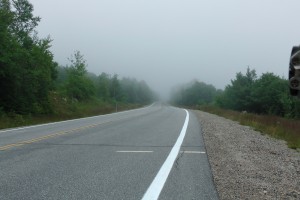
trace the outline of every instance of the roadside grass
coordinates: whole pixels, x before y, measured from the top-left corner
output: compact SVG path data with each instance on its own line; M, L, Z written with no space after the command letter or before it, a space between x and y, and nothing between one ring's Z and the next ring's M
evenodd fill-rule
M0 113L0 129L4 129L25 126L53 122L73 119L106 114L116 112L116 106L114 102L107 102L96 99L92 99L88 101L83 102L79 102L75 101L73 102L64 98L57 97L55 98L51 98L52 109L51 113L41 115L22 115L14 113ZM142 107L142 105L135 104L117 103L117 111L129 110L135 108Z
M288 119L276 116L266 115L260 115L249 113L245 113L229 110L227 110L212 106L198 106L197 109L214 114L236 121L237 121L242 125L253 127L257 131L261 132L263 134L267 134L275 138L280 139L286 141L289 148L296 149L300 149L300 120Z

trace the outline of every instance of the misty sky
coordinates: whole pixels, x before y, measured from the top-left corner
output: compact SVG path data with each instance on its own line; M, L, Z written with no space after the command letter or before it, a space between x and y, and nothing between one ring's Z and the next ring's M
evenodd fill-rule
M223 89L235 76L237 72L245 72L248 65L257 71L258 75L265 72L272 72L277 75L287 77L289 56L292 46L300 44L300 0L253 0L249 1L233 0L97 0L29 0L34 6L34 14L43 18L37 29L40 37L50 36L53 40L51 49L57 62L62 65L68 64L68 58L75 50L79 50L84 56L88 64L88 71L98 74L104 72L112 74L116 73L122 77L134 77L140 80L145 80L152 88L160 93L167 93L172 86L188 82L194 79L213 85L218 88Z

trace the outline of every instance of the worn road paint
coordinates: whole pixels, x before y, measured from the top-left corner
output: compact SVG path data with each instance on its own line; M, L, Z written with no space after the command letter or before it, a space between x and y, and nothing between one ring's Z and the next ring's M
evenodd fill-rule
M77 131L83 130L86 129L95 127L101 125L106 124L111 122L113 121L107 121L105 122L94 124L89 125L64 131L54 133L39 137L30 139L28 140L20 141L15 143L9 144L2 146L0 146L0 151L2 151L10 149L10 148L22 146L27 144L31 144L35 142L37 142L51 138L52 138L63 135L73 133Z
M181 151L181 153L190 154L204 154L207 152L195 151Z

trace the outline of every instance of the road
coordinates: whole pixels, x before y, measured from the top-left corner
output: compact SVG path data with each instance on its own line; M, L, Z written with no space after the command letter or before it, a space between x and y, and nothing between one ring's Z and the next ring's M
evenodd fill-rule
M0 131L0 199L128 199L181 199L219 199L213 182L199 123L193 112L157 103L144 108L112 114L29 127Z

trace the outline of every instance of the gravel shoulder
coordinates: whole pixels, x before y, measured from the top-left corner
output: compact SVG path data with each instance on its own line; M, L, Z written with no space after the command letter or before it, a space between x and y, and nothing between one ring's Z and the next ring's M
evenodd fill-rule
M294 150L288 148L284 141L278 140L262 134L249 127L240 125L236 122L214 115L200 111L194 111L199 119L201 126L208 156L217 190L221 199L227 200L238 199L300 199L300 153Z

